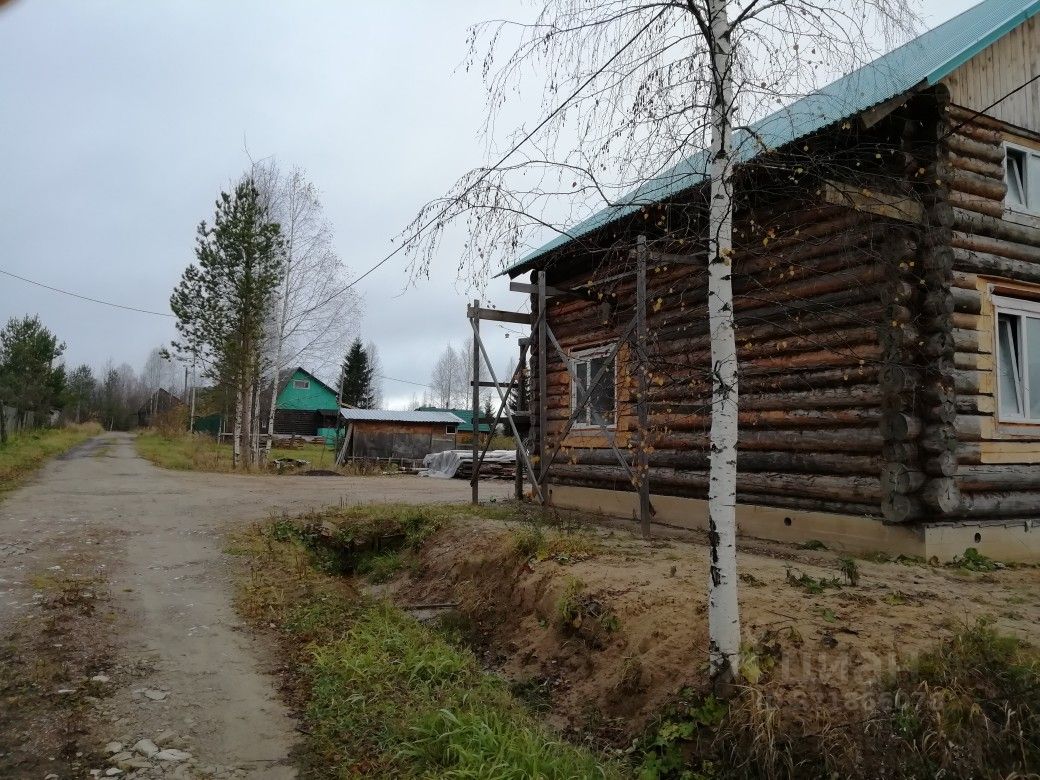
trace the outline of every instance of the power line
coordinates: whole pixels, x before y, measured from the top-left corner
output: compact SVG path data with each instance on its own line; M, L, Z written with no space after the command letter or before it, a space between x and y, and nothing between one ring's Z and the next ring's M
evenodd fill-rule
M1040 73L1038 73L1014 89L1003 95L995 101L984 108L975 112L971 117L962 121L949 130L944 136L944 138L954 133L962 127L988 111L1009 97L1015 94L1039 79L1040 79Z
M83 300L116 308L163 317L174 317L172 313L154 311L120 304L90 297L42 283L13 273L0 268L0 273L33 285L52 291Z
M416 230L414 234L405 240L393 250L355 279L342 288L339 294L353 287L406 248L412 240L416 239L428 228L442 219L451 207L463 199L475 188L554 118L576 97L604 71L665 13L666 9L662 9L621 47L599 68L593 73L551 112L547 115L492 166L486 167L481 175L460 194L456 196L440 210L438 214L428 220Z
M384 375L379 374L374 376L378 378L396 382L404 383L423 387L430 388L431 386L427 384L413 381L396 378Z

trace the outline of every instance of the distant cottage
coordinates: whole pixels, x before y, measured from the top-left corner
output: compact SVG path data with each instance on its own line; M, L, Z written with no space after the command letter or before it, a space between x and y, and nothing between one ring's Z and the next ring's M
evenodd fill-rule
M274 432L276 436L308 436L330 435L336 430L339 405L337 392L312 374L301 367L296 367L285 379L276 398L276 406ZM262 433L266 434L267 416L265 411L262 415ZM261 409L266 410L268 405L262 402Z

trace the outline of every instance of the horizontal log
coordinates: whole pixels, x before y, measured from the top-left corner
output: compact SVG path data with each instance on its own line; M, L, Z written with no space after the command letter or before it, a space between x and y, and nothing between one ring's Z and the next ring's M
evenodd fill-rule
M1003 164L1004 158L1004 149L999 142L990 143L980 141L958 133L953 133L945 138L942 145L951 152L961 156L983 160L995 164Z
M806 410L738 411L738 425L748 428L828 428L843 425L876 425L882 417L878 408L844 408L846 409ZM654 426L663 426L675 431L708 429L711 423L710 407L695 407L700 413L678 409L676 404L653 404L651 411ZM669 413L664 409L672 409L675 413Z
M1040 257L1033 260L1027 259L1016 259L985 251L978 251L967 248L955 247L953 251L956 268L1027 282L1040 282Z
M778 451L738 451L738 472L776 471L792 473L810 473L879 476L882 462L879 456L832 453L813 453ZM709 450L664 450L654 448L649 455L650 466L667 467L683 470L700 470L708 468L710 459ZM595 449L570 449L562 453L559 462L568 462L574 465L617 465L616 454L609 448Z
M966 414L992 414L995 410L995 401L992 395L966 395L962 394L957 396L956 403L956 408L959 413Z
M953 375L956 389L958 393L969 395L983 395L991 391L992 373L987 371L969 370L954 370Z
M1021 490L1023 491L989 492L963 492L957 512L958 516L966 518L987 517L1036 517L1040 506L1040 491Z
M948 159L951 166L958 169L968 171L983 176L997 180L1002 180L1004 175L1004 170L1003 161L999 162L991 162L986 160L973 157L962 156L957 154L950 154Z
M961 208L954 208L954 227L958 230L976 235L987 236L1021 244L1025 244L1035 248L1040 247L1040 228L1033 226L1009 221L1001 218L966 210Z
M958 248L1013 259L1027 261L1036 263L1040 261L1040 246L1029 245L977 234L970 234L954 230L952 238L955 263L958 256Z
M951 191L949 197L950 204L954 209L954 224L956 224L956 210L964 210L977 213L999 219L1004 216L1004 206L1002 202L955 191Z
M824 408L857 407L870 407L880 404L880 391L876 384L866 384L807 391L794 391L786 393L773 393L741 394L739 401L740 407L747 410Z
M737 474L737 490L769 495L785 495L846 501L868 502L881 501L880 480L876 477L803 474L790 474L774 472L746 472ZM648 474L652 492L655 485L680 486L703 490L707 490L709 483L709 472L682 470L663 467L650 467ZM551 477L574 477L586 479L598 479L608 483L628 482L627 472L621 466L578 466L562 464L552 466Z
M1040 467L1035 465L1019 464L965 464L958 466L955 479L961 491L972 492L1005 491L1040 490ZM1037 513L1040 514L1040 504L1037 504Z
M952 296L954 301L955 311L967 312L976 314L981 313L982 307L982 293L978 290L970 290L954 286L950 290Z
M747 505L780 507L794 510L876 517L880 516L880 508L877 502L866 502L862 503L836 500L810 499L787 496L756 494L738 490L737 497L739 503Z
M990 139L992 143L1001 143L1003 126L1001 122L995 118L971 109L963 107L953 103L948 103L945 108L947 119L953 132L969 135L977 140L983 140Z
M882 442L881 434L877 429L865 427L828 430L816 429L781 431L754 431L742 430L738 432L738 450L774 450L832 452L847 452L861 454L880 454ZM710 445L708 434L664 431L655 435L655 446L667 449L707 449Z
M938 178L944 179L949 185L951 189L972 195L1002 202L1007 192L1006 184L1002 181L998 180L966 170L945 166L938 174Z

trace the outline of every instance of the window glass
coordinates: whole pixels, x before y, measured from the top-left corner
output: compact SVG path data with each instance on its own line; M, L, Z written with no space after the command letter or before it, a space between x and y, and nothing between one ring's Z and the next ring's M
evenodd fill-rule
M299 389L309 389L310 384L308 380L294 380L293 384L294 388Z
M1025 317L1025 324L1026 329L1025 348L1028 353L1020 362L1028 372L1029 397L1028 402L1028 416L1032 419L1040 420L1040 319L1032 317Z
M1008 147L1006 154L1007 205L1023 207L1027 206L1027 195L1026 184L1028 159L1026 154L1020 150Z
M1001 415L1021 416L1023 412L1021 400L1021 379L1020 362L1021 358L1019 316L1003 313L998 314L998 354L999 368L998 391Z
M572 408L580 401L601 369L605 367L602 377L588 400L581 408L576 416L576 422L585 425L595 425L600 423L611 425L615 424L615 380L614 359L608 360L605 355L583 357L579 355L572 360L577 383L572 392Z
M588 364L589 382L593 380L602 368L605 367L605 371L590 400L590 422L597 422L593 412L608 424L614 423L615 380L613 368L613 360L608 361L605 357L591 359Z

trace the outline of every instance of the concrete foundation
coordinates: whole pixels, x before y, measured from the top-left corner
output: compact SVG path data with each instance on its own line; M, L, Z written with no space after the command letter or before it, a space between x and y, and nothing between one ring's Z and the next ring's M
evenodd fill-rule
M1040 520L992 521L967 521L952 523L889 525L877 518L752 505L737 504L738 535L788 543L802 543L812 539L821 541L830 549L862 554L881 551L894 555L916 556L948 562L972 546L982 554L999 561L1030 563L1040 562ZM639 497L635 493L583 487L554 485L549 490L551 505L561 508L600 513L616 517L637 518ZM659 495L651 495L651 502L656 512L653 522L693 530L707 530L707 500Z

